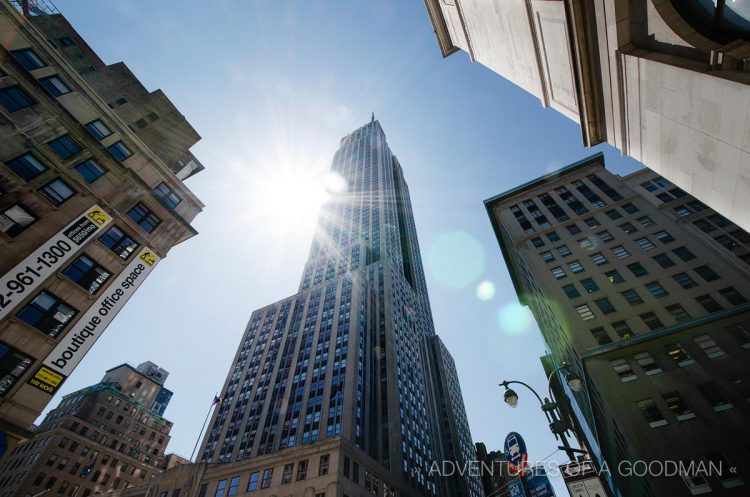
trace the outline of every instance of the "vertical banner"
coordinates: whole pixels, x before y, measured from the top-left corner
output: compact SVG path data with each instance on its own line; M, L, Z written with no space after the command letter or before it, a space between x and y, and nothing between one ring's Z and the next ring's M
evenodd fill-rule
M81 317L43 361L41 366L29 380L29 384L50 394L54 394L78 364L113 319L133 294L160 259L152 250L147 247L140 251L134 261L125 268L103 292L90 308Z
M47 279L64 266L75 254L80 247L84 245L112 221L112 217L97 205L94 205L73 222L68 225L33 252L0 278L0 319L6 318L18 305Z

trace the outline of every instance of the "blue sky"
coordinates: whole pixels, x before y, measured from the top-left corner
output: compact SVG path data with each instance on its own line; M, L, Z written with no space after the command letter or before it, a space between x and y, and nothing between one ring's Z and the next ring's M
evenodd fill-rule
M265 185L289 176L319 185L341 137L368 121L374 110L409 182L436 328L456 360L473 438L498 449L511 429L525 435L531 460L546 458L558 446L530 393L521 391L519 407L512 410L502 402L501 379L520 379L544 390L546 381L538 359L545 351L537 329L525 311L516 309L517 301L483 205L484 199L601 150L610 169L624 175L640 166L610 147L582 148L579 126L551 110L543 109L539 101L461 53L442 59L422 1L182 1L178 4L162 0L136 1L56 0L57 6L106 63L124 61L149 90L161 88L204 138L192 149L207 169L186 182L207 206L194 224L201 234L173 249L105 333L50 405L55 405L63 395L99 380L105 370L123 362L138 363L150 359L171 372L167 385L175 394L165 416L174 422L170 450L189 457L213 394L220 390L251 311L295 293L312 238L315 209L300 208L297 220L269 218L269 202L287 202L284 192L264 191ZM477 286L488 280L497 290L487 301L477 297Z

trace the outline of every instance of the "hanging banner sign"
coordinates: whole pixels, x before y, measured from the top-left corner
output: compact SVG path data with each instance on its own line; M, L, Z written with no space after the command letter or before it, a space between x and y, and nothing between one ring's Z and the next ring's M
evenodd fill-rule
M50 276L57 272L74 256L78 249L89 241L112 221L112 217L97 205L94 205L73 222L68 225L0 278L0 319L6 318L28 296L32 293Z
M109 324L126 303L160 259L150 248L144 248L132 262L113 281L89 309L76 323L44 360L41 366L27 383L50 394L54 394L64 381L75 368Z

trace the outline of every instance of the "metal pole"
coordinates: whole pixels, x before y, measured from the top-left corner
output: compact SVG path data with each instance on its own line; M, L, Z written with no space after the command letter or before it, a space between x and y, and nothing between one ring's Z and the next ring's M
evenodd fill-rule
M216 402L212 402L207 413L207 415L204 421L203 425L196 441L196 443L190 457L190 462L193 462L193 458L198 446L201 439L201 436L205 428L210 416L212 408L217 404Z

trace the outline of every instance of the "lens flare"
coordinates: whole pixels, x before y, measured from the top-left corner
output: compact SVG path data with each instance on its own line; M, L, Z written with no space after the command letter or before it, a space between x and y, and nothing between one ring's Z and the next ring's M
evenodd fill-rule
M510 303L501 308L498 313L498 323L502 331L509 335L514 336L524 334L530 329L532 322L532 315L528 308L523 306L518 303Z
M475 239L465 232L450 232L437 237L428 251L427 261L432 274L439 283L447 287L455 289L463 288L480 276L484 268L484 251L482 247Z
M347 184L346 179L336 172L332 171L327 174L325 180L325 184L326 190L330 193L334 194L341 193L345 192L347 188Z
M487 301L491 300L494 296L496 292L495 285L490 281L483 281L477 286L476 293L478 298L483 301Z

